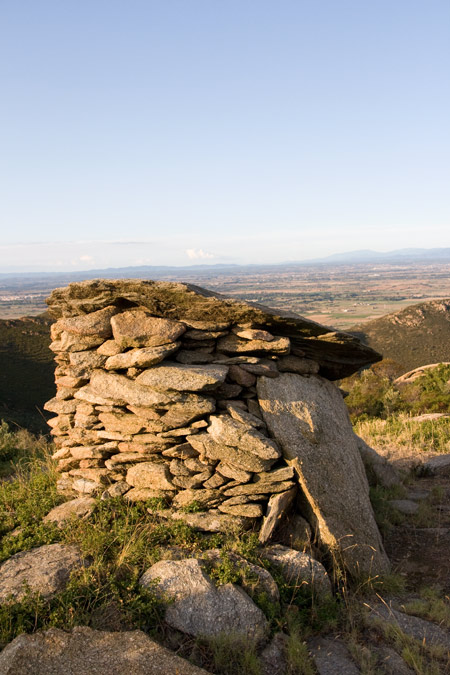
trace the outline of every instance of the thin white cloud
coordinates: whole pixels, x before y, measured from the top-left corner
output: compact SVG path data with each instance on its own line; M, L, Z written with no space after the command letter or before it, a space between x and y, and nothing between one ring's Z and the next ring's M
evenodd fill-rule
M199 260L214 259L215 255L211 253L207 252L202 249L187 249L186 252L187 256L192 260Z

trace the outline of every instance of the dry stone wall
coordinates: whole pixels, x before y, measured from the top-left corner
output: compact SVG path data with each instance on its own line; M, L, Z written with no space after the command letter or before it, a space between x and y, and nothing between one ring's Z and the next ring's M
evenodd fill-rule
M168 507L163 514L209 531L223 530L232 524L260 527L261 542L269 540L282 514L294 504L299 482L310 502L320 500L321 483L329 494L338 494L334 485L321 480L338 459L332 442L326 446L322 431L327 425L308 406L308 386L298 388L305 401L290 399L283 403L283 391L267 385L293 376L318 387L323 379L343 376L380 356L346 334L337 333L299 317L283 317L266 308L228 299L193 286L161 282L96 280L55 290L47 302L57 321L52 327L52 348L56 362L56 396L44 406L57 416L48 421L57 449L54 455L60 472L59 489L84 495L123 496L130 501L162 499ZM355 462L360 488L354 500L357 510L368 509L363 528L354 528L352 549L361 541L365 547L377 548L377 568L386 568L384 556L368 498L368 488L359 456L353 452L349 467ZM321 543L338 542L342 533L325 534L333 521L340 523L339 502L335 499L308 510L320 516L309 519ZM302 445L296 438L309 437L308 460L314 468L314 447L321 462L313 479L318 491L311 499L302 472L302 456L292 462L291 442L302 453ZM339 409L336 418L324 408L322 416L339 426L347 413ZM273 389L282 402L271 407L266 400ZM273 421L273 413L283 420L281 426ZM342 484L343 494L352 494L350 488ZM345 509L347 519L351 518L351 504ZM327 514L331 503L338 513ZM339 438L339 453L346 453ZM351 467L346 478L353 481Z

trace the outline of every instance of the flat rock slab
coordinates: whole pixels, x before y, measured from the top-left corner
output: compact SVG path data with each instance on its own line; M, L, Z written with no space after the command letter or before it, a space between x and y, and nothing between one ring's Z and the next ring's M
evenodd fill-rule
M348 376L363 366L380 360L381 355L361 343L356 337L340 332L330 332L329 328L294 314L283 314L266 307L226 297L196 286L181 283L131 279L127 280L95 280L69 284L68 288L55 289L47 301L51 314L57 318L83 315L109 306L125 302L147 308L152 316L181 322L204 321L205 317L216 323L250 325L267 330L273 335L290 338L292 348L318 362L322 374L333 379L339 379ZM113 316L112 323L117 327L117 319ZM139 328L138 339L142 335ZM163 339L168 339L166 334Z
M287 654L288 636L282 633L277 633L261 653L259 657L261 666L261 675L285 675L289 672L288 667Z
M43 522L53 522L62 527L70 518L75 517L82 519L83 518L87 518L94 510L96 502L94 498L88 497L80 497L56 506L43 518Z
M228 371L228 366L212 365L186 365L166 362L164 365L156 366L142 373L136 379L138 383L158 390L195 391L212 390L224 382Z
M420 467L419 472L428 475L445 475L445 476L450 474L450 454L446 454L433 457L427 461Z
M47 599L52 597L64 588L69 580L70 574L74 569L87 565L86 561L82 558L79 549L75 546L56 543L35 548L29 551L17 553L0 565L0 602L7 602L11 596L16 601L21 601L28 591L36 592Z
M386 604L377 604L371 608L368 618L369 622L385 622L397 627L405 634L421 642L427 643L430 646L440 646L450 650L450 633L436 624L418 617L409 615L393 608Z
M262 553L263 557L281 569L283 575L290 584L295 584L299 586L310 586L317 594L332 595L331 583L327 573L323 565L308 554L280 545L277 545L266 548Z
M302 491L309 522L314 526L321 544L334 552L353 576L363 576L386 573L389 569L389 562L384 550L369 498L369 488L364 467L345 404L338 388L328 380L316 375L305 377L296 374L282 373L278 379L259 378L257 388L260 406L269 431L282 449L284 457L294 468Z
M165 620L172 627L192 636L212 636L224 633L233 633L258 641L264 638L268 630L268 623L263 613L241 588L231 583L216 587L203 570L199 561L195 559L171 560L157 562L143 574L139 583L145 587L155 588L164 597L172 601L166 609Z
M361 672L352 659L346 646L342 641L329 638L316 638L308 641L308 647L312 658L319 674L320 675L357 675Z
M75 627L72 632L68 633L56 628L30 635L22 634L5 647L0 656L0 675L96 675L163 675L208 675L208 672L191 664L160 645L141 631L113 632L98 631L85 627Z

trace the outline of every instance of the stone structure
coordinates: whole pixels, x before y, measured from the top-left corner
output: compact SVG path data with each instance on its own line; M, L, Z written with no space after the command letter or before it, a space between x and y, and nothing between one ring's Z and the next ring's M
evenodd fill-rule
M47 302L54 317L51 348L56 354L56 395L45 407L58 416L49 421L57 448L55 455L61 475L59 489L86 494L122 495L132 501L162 498L170 508L160 511L168 517L179 518L207 530L221 530L234 522L243 527L259 526L264 518L264 542L269 539L283 511L294 503L298 483L310 506L305 511L321 544L339 547L342 536L339 513L330 513L330 508L339 509L339 491L345 504L345 523L350 521L352 510L361 526L352 529L352 551L363 545L374 553L370 562L365 555L359 571L376 573L388 567L373 517L362 462L352 439L349 459L345 461L344 435L333 428L342 424L346 434L352 434L344 406L335 406L340 393L329 380L341 378L381 357L346 333L337 333L299 316L281 316L271 309L226 298L197 287L176 283L128 280L97 280L73 284L53 292ZM278 404L267 399L281 388L269 384L278 378L289 383L288 401ZM345 470L337 473L347 483L332 485L335 462L344 462ZM357 552L343 560L355 572ZM313 396L313 411L308 409L309 384ZM329 406L322 414L319 407L329 400ZM329 430L322 418L329 414ZM321 506L321 489L327 493ZM296 418L296 406L304 409ZM301 399L291 399L297 390ZM308 481L314 485L309 495Z

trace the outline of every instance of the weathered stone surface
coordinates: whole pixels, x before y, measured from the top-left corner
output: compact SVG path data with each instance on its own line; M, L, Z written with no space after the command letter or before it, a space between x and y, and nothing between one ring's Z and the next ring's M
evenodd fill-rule
M271 574L266 569L248 561L242 556L231 551L224 551L220 549L209 549L203 553L202 561L204 559L216 566L220 564L223 560L228 560L239 569L258 579L257 583L251 582L246 582L244 573L241 584L244 590L250 594L264 592L269 600L274 603L278 603L280 599L280 595L278 587Z
M145 428L145 423L142 419L133 414L121 413L100 413L98 417L102 423L106 431L115 431L126 434L137 434Z
M436 624L418 617L409 615L394 608L385 603L380 603L373 606L370 611L368 617L368 622L381 622L382 624L386 622L397 627L407 635L429 646L441 646L450 650L450 633L446 630Z
M308 522L300 515L296 513L291 513L288 518L283 524L281 533L280 542L288 547L296 550L303 551L310 548L312 537L312 529Z
M362 367L380 359L380 355L364 345L356 338L344 333L330 333L328 328L296 315L282 315L268 308L225 297L195 286L178 283L141 280L95 280L71 284L66 288L54 290L48 300L49 310L55 317L72 316L101 309L116 302L118 298L146 307L152 314L188 323L193 320L202 322L207 315L210 323L223 323L252 324L264 327L274 334L290 337L293 348L302 355L315 360L321 365L321 374L336 379L346 377Z
M134 487L141 488L148 488L154 490L173 490L174 486L170 479L170 475L167 464L163 463L149 462L143 462L129 469L126 476L126 482Z
M361 438L356 435L356 440L359 452L363 461L369 484L374 486L379 484L383 487L391 487L400 483L401 481L399 474L393 465L387 461L387 459L380 455Z
M283 633L276 633L270 643L264 648L259 657L261 666L261 675L286 675L289 669L287 656L288 636Z
M157 590L172 602L166 609L165 620L169 625L187 634L195 636L210 636L230 633L257 640L263 639L269 629L265 616L241 588L232 584L228 584L216 588L196 559L186 559L184 560L167 560L158 562L145 572L140 581L144 587L151 586L157 581Z
M67 400L62 400L55 398L53 398L44 404L44 410L60 415L61 414L70 414L75 413L78 401L73 399Z
M195 364L206 364L210 363L214 361L214 357L212 354L197 350L192 351L183 349L178 351L175 358L177 362L188 365Z
M180 344L179 342L175 342L159 346L132 349L126 352L111 356L105 361L105 368L108 370L120 370L134 368L147 368L159 363L177 350Z
M391 500L388 500L389 505L401 513L405 515L415 515L419 510L419 504L415 501L408 499L395 499Z
M297 487L295 486L287 491L271 496L268 502L266 513L259 534L259 540L262 545L268 542L283 519L291 506L297 492Z
M112 318L111 323L113 333L115 341L123 348L132 347L149 347L162 345L174 342L186 331L185 326L178 322L161 318L154 316L144 308L136 308L121 313Z
M114 340L110 339L100 345L97 350L97 353L103 356L113 356L121 352L121 348L119 344Z
M73 490L80 493L89 495L90 494L94 494L99 491L100 484L95 481L88 479L80 478L73 481L72 486Z
M241 326L237 326L232 329L233 333L239 337L248 340L253 340L274 341L274 336L270 333L262 329L258 329L246 328Z
M28 589L32 592L36 592L46 599L51 598L65 587L73 570L88 564L82 558L79 550L76 546L60 544L45 545L25 552L18 552L0 565L0 602L5 604L11 597L18 602L26 595Z
M125 495L125 499L130 502L134 503L144 501L155 498L160 499L166 499L171 500L174 494L175 494L173 486L171 490L160 490L148 488L133 488L128 491Z
M289 583L311 586L316 593L323 594L331 594L331 584L327 573L323 565L306 553L301 552L279 545L266 548L263 552L263 556L275 565L278 566Z
M109 306L97 311L80 316L63 318L58 321L58 330L65 331L76 335L85 336L98 336L104 338L108 338L112 335L111 323L111 319L117 311L117 307Z
M254 473L246 471L226 462L222 461L216 466L216 471L226 478L230 478L245 483L249 481L252 477Z
M78 375L88 374L93 369L102 367L106 361L106 357L91 349L90 351L72 352L69 355L71 367L77 371Z
M308 643L310 654L318 671L319 675L359 675L361 671L351 658L350 653L342 640L336 639L319 637L310 639Z
M212 390L225 381L228 370L227 366L209 365L195 366L167 362L164 365L155 367L145 371L136 379L139 384L148 386L158 390L193 391L203 391Z
M207 431L215 441L229 446L236 447L243 451L253 454L262 459L269 460L274 460L280 457L281 453L277 445L250 425L233 419L225 415L220 416L211 416L210 421L210 425Z
M263 471L269 469L274 460L268 459L263 459L254 454L217 442L207 433L201 433L196 435L187 437L188 442L200 455L213 460L223 460L239 469L251 472Z
M364 468L344 402L337 386L318 376L303 377L295 374L285 373L276 379L260 378L257 385L259 401L265 421L272 435L282 447L284 456L295 469L305 500L305 506L308 510L308 520L314 525L321 543L343 559L345 565L353 575L385 573L389 568L389 562L384 551L369 499L369 488Z
M53 522L60 526L64 525L66 521L75 516L76 517L82 519L87 518L93 511L95 507L95 499L88 497L81 497L61 504L55 507L43 518L43 522Z
M215 339L222 336L226 335L229 331L212 331L193 329L189 329L191 330L187 330L183 338L188 340L203 341L208 341L211 339Z
M259 418L235 404L239 402L233 402L231 401L227 403L226 408L232 418L236 420L245 424L248 424L256 428L260 428L265 426L263 421Z
M212 509L204 512L192 513L186 513L178 511L174 511L166 515L173 520L180 520L188 524L189 526L204 532L223 532L228 533L231 531L248 529L252 525L254 521L250 519L221 513L217 510Z
M227 353L249 353L263 351L269 351L278 354L289 354L290 348L290 340L286 337L278 337L269 342L265 340L245 340L233 334L226 335L218 340L217 349L222 352Z
M55 628L29 635L23 633L5 647L0 656L0 675L67 675L75 673L79 675L154 675L178 674L183 675L209 675L206 671L191 664L157 643L141 631L111 632L97 631L87 627L75 627L71 633Z
M230 379L240 385L245 387L249 387L254 385L256 381L256 377L242 368L238 365L233 365L229 367L229 375Z
M238 504L234 505L224 504L219 504L218 508L220 512L227 513L227 514L241 516L249 518L260 518L263 514L263 510L261 504Z
M282 356L277 363L279 371L296 373L300 375L315 374L319 372L320 367L318 363L310 359L300 357L292 355L288 355L286 356Z
M216 506L223 498L217 491L209 489L188 489L178 492L174 499L173 505L178 508L183 508L195 503L204 508Z
M103 341L104 337L93 335L85 335L87 336L77 335L63 331L60 335L58 340L52 342L49 347L53 352L78 352L92 349L99 346Z
M89 387L92 392L102 397L106 397L110 401L117 401L119 405L125 403L133 405L148 407L155 405L169 404L173 399L165 394L140 385L124 376L112 373L108 373L102 370L95 370L92 374Z
M123 481L118 481L120 482L115 483L105 490L101 495L101 499L104 500L111 498L120 497L124 495L130 491L130 487L127 483Z
M274 482L263 482L242 484L232 487L228 485L224 485L223 492L225 496L249 495L256 494L267 494L284 492L291 489L294 485L293 481L286 480L288 481Z
M399 654L391 647L384 645L380 645L374 650L378 658L378 662L382 669L381 673L388 675L414 675L414 671L410 668Z
M426 475L441 475L445 476L450 475L450 454L443 454L432 458L425 462L420 468L419 473L422 473Z

